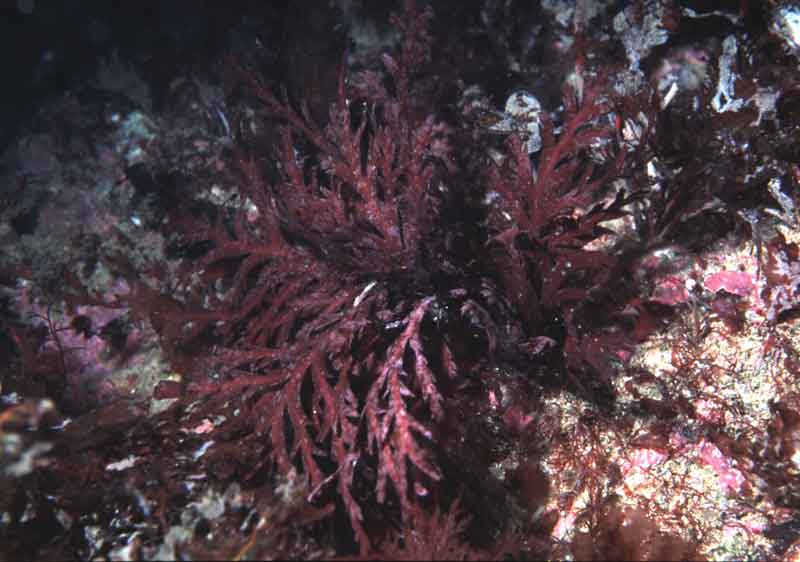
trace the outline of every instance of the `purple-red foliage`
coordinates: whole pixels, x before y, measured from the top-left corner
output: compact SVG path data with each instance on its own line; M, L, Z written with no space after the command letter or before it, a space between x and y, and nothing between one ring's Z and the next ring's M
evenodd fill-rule
M448 254L445 235L435 228L455 228L442 219L442 207L459 204L439 186L459 181L451 146L452 132L426 104L430 90L422 73L430 57L429 10L420 10L410 0L402 14L391 19L403 38L397 55L383 55L384 75L368 70L351 79L340 75L338 96L324 127L315 122L304 103L296 109L285 94L282 99L252 73L233 64L237 81L261 104L269 121L278 124L274 171L266 173L257 159L238 151L242 203L232 217L220 212L201 229L191 226L190 239L212 245L199 264L207 292L193 297L202 307L174 302L158 310L162 334L185 345L212 334L219 343L203 377L192 377L185 400L206 399L193 415L200 424L206 415L237 399L240 419L268 441L265 459L243 476L300 470L308 482L310 502L338 498L365 553L382 533L366 534L366 502L397 506L407 529L431 518L422 507L439 497L438 486L445 477L434 446L437 425L444 421L448 393L486 363L471 350L453 346L466 333L475 334L490 358L499 350L519 364L560 344L573 380L585 391L575 373L590 371L609 377L609 362L631 339L613 327L595 326L581 308L607 289L617 262L607 251L585 249L587 244L609 233L600 223L622 217L630 196L609 189L625 162L602 79L566 93L564 121L560 135L543 113L543 150L535 165L517 136L508 139L506 163L489 171L487 190L497 192L502 200L488 215L493 274L475 271ZM551 338L554 323L563 328L565 340ZM174 385L161 394L175 395ZM466 273L454 281L452 271Z
M679 277L663 278L649 302L622 279L639 265L652 282L685 266L684 260L653 264L654 250L675 247L689 219L706 212L711 193L694 185L705 169L698 163L671 167L681 171L658 177L659 188L644 193L655 180L644 175L642 163L651 161L645 133L631 151L621 127L625 120L602 73L594 77L580 68L564 95L564 114L558 127L542 112L543 151L532 159L518 135L509 137L500 163L467 182L455 164L454 127L431 109L429 84L423 76L433 43L427 27L433 14L408 0L404 13L391 19L402 37L399 52L383 56L384 73L340 74L337 97L323 126L303 103L293 104L247 70L232 64L236 78L276 127L271 158L238 147L235 161L241 198L238 207L218 207L201 221L174 213L170 224L184 229L185 239L209 250L174 285L175 298L151 287L127 270L132 292L118 300L152 322L183 381L162 382L155 397L182 399L149 427L141 426L126 450L114 440L118 427L133 424L140 414L110 408L76 423L63 434L74 451L63 464L71 475L60 493L79 496L84 483L103 483L92 501L119 487L102 469L134 450L138 483L164 482L156 513L162 532L170 527L168 500L186 497L179 471L200 470L210 481L233 479L271 493L299 471L298 495L284 510L276 497L260 510L271 529L249 537L244 547L232 536L217 550L200 548L195 555L296 552L291 525L320 521L335 511L347 518L363 554L378 553L391 558L474 558L486 554L473 546L497 541L496 555L521 547L498 540L520 502L527 518L520 534L538 533L537 552L548 552L559 513L571 512L585 490L591 506L579 515L572 547L575 559L658 559L695 557L694 546L660 531L651 513L642 508L624 508L607 493L608 481L621 478L608 449L648 448L666 456L677 421L703 418L690 400L646 371L628 373L632 410L655 419L646 434L622 439L634 422L622 409L605 418L590 400L574 426L565 431L556 415L539 416L539 358L561 357L575 387L592 399L595 380L607 384L613 372L609 363L655 331L664 308L699 305ZM723 430L722 399L706 396L722 413L703 420L710 455L718 453L717 469L730 472L730 456L781 491L780 503L798 506L796 472L789 473L800 442L800 415L796 395L776 404L765 450L743 450ZM798 309L798 248L778 236L768 242L762 298L775 322ZM744 324L742 302L754 288L746 274L724 272L705 281L708 290L723 289L709 307L735 331ZM703 318L691 318L671 356L682 385L701 397L700 379L714 371L691 374L702 361L696 349L708 330ZM466 234L445 210L456 202L460 182L492 202L483 223ZM603 241L616 234L602 223L627 217L633 207L638 247L631 257ZM558 496L556 510L547 502L555 489L537 461L540 447L554 447L548 460L561 478L576 473L574 492ZM448 241L460 235L476 248L486 240L489 256L451 256ZM489 470L498 458L522 461L504 480ZM25 370L38 360L36 338L17 352ZM501 522L465 537L473 520ZM173 454L179 462L158 462L157 455ZM513 442L514 454L493 450ZM478 132L460 136L480 145ZM478 154L485 146L469 146L464 153ZM788 370L797 370L794 356L786 359ZM215 344L206 358L200 345Z
M334 486L363 550L369 547L360 500L354 493L354 480L372 464L377 472L369 481L380 504L395 496L405 518L417 513L414 500L442 476L430 452L432 435L429 424L442 418L442 396L432 362L448 376L456 375L446 341L437 342L434 355L424 340L422 325L438 299L425 279L435 273L436 259L429 270L421 257L437 250L430 242L431 189L449 157L446 125L416 110L410 71L421 67L429 57L428 10L420 11L410 1L404 14L393 19L405 37L398 58L384 56L392 93L372 75L363 77L362 84L372 90L360 111L354 111L341 75L337 101L324 128L314 122L304 104L298 110L276 96L249 71L238 69L239 78L281 127L275 153L279 168L274 179L266 180L255 160L239 156L244 203L233 217L218 216L195 240L206 240L214 246L201 261L205 282L216 289L206 297L207 311L174 314L186 342L211 331L224 341L210 362L211 377L188 384L189 397L214 395L207 408L233 397L241 398L242 413L269 442L268 463L285 475L297 466L307 478L311 500L330 496L326 488Z
M608 100L602 97L603 83L599 79L580 92L569 87L565 93L565 113L562 133L556 138L550 119L542 115L542 134L543 146L537 168L532 162L520 138L512 135L508 143L509 156L502 168L491 170L488 181L490 189L500 195L501 200L490 216L494 235L491 241L502 249L494 254L506 295L516 306L532 336L539 335L549 325L562 322L566 333L564 348L571 370L583 371L588 366L602 374L607 374L607 361L625 344L625 339L612 331L600 335L582 327L580 305L591 301L595 293L606 288L615 270L616 260L608 251L586 249L587 244L611 232L599 223L625 216L623 207L632 200L623 192L609 193L609 184L622 173L625 152L617 148L617 133L609 118L612 110ZM588 152L593 146L600 163L594 164Z
M432 14L409 1L403 13L391 19L403 38L398 53L382 57L385 74L367 70L353 78L340 74L338 95L324 127L315 121L305 104L294 105L249 71L232 64L237 82L261 105L267 120L277 125L272 171L241 147L237 153L241 202L233 214L220 210L201 229L189 222L186 237L212 247L198 264L202 285L186 303L156 295L142 284L134 285L134 298L159 304L150 308L162 337L184 348L210 335L217 344L203 376L191 373L183 403L204 399L191 415L202 428L213 412L235 401L239 418L214 429L216 449L246 430L266 440L265 457L243 474L244 480L301 470L312 502L338 501L365 554L390 531L366 532L378 519L366 505L394 506L407 530L424 523L461 533L461 526L426 509L453 501L453 490L440 491L447 478L436 443L448 412L446 401L497 356L520 366L555 349L562 352L570 379L585 396L595 398L586 380L607 383L612 373L610 362L655 329L655 322L640 301L608 297L623 266L613 252L595 243L613 233L601 223L624 217L636 196L615 184L626 166L616 111L603 75L566 89L560 133L545 112L541 114L543 149L533 160L518 135L508 138L504 162L485 171L485 192L499 195L486 217L489 257L463 263L449 252L447 241L455 227L444 218L445 206L463 204L448 196L461 179L454 163L453 130L432 111L424 71L433 44L427 28ZM618 320L625 305L641 307L636 328L625 332ZM460 341L466 333L474 335L487 357L476 358ZM161 396L175 396L178 387L161 388ZM213 468L225 475L236 469L230 464Z

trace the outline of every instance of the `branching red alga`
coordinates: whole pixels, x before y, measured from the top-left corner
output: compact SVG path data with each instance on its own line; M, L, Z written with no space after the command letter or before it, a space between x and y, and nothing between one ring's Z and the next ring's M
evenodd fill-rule
M268 119L280 127L274 155L278 166L267 180L257 158L239 153L243 205L232 217L221 214L193 239L208 241L213 247L201 261L204 282L215 289L205 296L206 311L185 317L184 342L211 332L224 343L210 360L210 377L188 384L188 397L211 396L196 416L236 396L242 414L269 443L265 460L254 470L301 471L307 480L312 502L338 496L364 553L371 547L363 507L372 494L378 504L396 504L404 521L418 520L443 477L437 458L435 428L443 419L449 394L476 374L464 351L453 348L456 334L476 327L489 355L532 357L557 344L567 355L571 377L589 368L606 373L608 359L625 340L619 335L596 337L581 325L576 305L607 284L616 261L606 253L582 249L585 244L607 233L599 223L620 217L630 198L619 192L604 203L601 197L623 169L623 152L618 149L609 100L603 98L600 76L583 90L568 89L564 125L558 137L546 116L542 125L544 147L536 170L518 135L509 138L507 163L487 174L488 189L498 192L503 200L489 212L490 247L499 244L503 251L491 253L498 280L473 271L450 254L440 229L450 229L442 209L459 204L452 192L438 187L460 181L450 141L451 129L428 107L422 72L430 59L431 39L427 26L433 13L408 2L404 12L391 20L403 37L398 55L384 55L385 76L371 70L350 78L341 73L338 96L324 128L313 120L308 109L280 98L252 72L234 65L238 83L260 102ZM542 333L555 316L566 328L566 339L560 343ZM589 150L595 150L598 164L587 164Z

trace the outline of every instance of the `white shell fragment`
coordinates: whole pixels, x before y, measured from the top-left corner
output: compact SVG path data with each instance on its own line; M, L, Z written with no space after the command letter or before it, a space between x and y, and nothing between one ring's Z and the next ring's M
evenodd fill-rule
M541 149L540 116L542 110L541 105L537 98L525 90L518 90L511 93L506 102L504 114L501 120L490 127L491 131L503 133L520 133L526 141L526 149L529 154L537 152Z
M734 35L729 35L723 42L723 51L719 58L719 76L716 93L711 102L712 107L716 112L721 113L729 111L739 111L744 104L744 100L735 98L734 83L736 78L735 69L735 62L738 51L738 44Z
M800 8L792 6L784 6L774 11L770 27L772 31L784 40L788 49L793 52L797 53L800 48Z

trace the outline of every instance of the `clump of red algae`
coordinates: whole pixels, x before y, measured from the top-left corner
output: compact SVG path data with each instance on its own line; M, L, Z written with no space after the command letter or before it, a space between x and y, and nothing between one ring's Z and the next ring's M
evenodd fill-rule
M160 385L156 396L177 400L171 408L146 421L136 407L115 403L72 420L58 418L50 402L4 396L0 433L15 455L2 476L15 492L3 505L10 552L113 557L325 557L356 552L390 558L571 557L577 559L763 559L790 553L796 548L798 413L797 365L798 251L789 234L771 232L748 214L768 193L782 209L770 214L791 223L791 198L781 191L781 181L796 187L796 166L772 155L791 154L792 136L773 129L777 124L765 85L775 79L750 61L769 58L769 38L751 42L737 26L753 26L745 13L714 12L715 24L731 31L718 44L679 50L656 71L654 89L642 88L644 61L678 29L682 18L706 19L665 1L624 8L601 31L618 35L631 67L618 69L588 23L597 15L580 5L573 14L574 42L553 40L553 50L574 48L560 110L540 115L542 151L531 157L529 143L516 133L497 143L496 114L480 114L466 131L438 111L443 81L423 78L432 54L431 13L410 3L393 21L402 38L399 51L383 58L383 74L373 68L350 81L342 71L335 103L325 126L236 64L237 81L276 125L274 139L239 147L236 156L240 202L171 212L169 225L183 232L184 268L175 284L154 287L137 268L120 266L130 286L118 299L152 326L182 379ZM73 345L91 339L98 310L78 307L65 348L62 324L43 314L51 343L41 348L16 337L14 349L30 364L38 357L55 357L64 376ZM47 528L56 539L45 547L29 542L32 528ZM270 166L255 148L276 144ZM486 6L481 21L494 26L492 8ZM628 228L615 233L608 225L624 219Z

